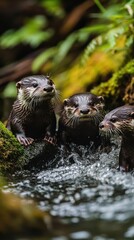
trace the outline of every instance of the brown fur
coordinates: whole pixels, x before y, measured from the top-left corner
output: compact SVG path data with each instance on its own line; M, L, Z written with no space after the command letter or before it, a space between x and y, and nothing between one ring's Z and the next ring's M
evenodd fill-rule
M122 137L121 146L119 157L119 166L120 170L127 172L133 169L134 167L134 106L128 105L124 105L124 106L117 108L113 110L107 114L106 115L104 119L100 124L100 130L101 132L107 134L105 135L117 134L121 136Z
M103 106L104 108L104 100L100 95L99 97L95 95L88 93L82 93L80 94L76 94L67 99L65 99L63 104L60 118L59 123L59 129L58 134L60 139L63 144L70 143L72 142L77 144L88 145L92 142L97 146L100 145L99 127L98 126L103 117L104 113Z
M36 76L31 76L24 78L16 84L18 92L17 99L14 103L12 110L7 123L7 128L12 131L17 138L20 143L24 145L28 145L32 143L36 139L44 139L48 141L52 142L55 136L56 124L56 119L53 107L53 102L56 97L57 93L55 86L52 80L47 77L38 75Z

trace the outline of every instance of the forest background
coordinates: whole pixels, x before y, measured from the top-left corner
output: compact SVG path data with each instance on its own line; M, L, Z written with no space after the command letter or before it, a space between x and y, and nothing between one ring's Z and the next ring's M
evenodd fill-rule
M121 1L117 0L75 0L71 1L59 0L27 0L23 1L17 0L0 0L0 20L1 24L0 51L0 91L1 101L8 98L15 97L16 93L15 82L26 76L34 74L40 74L49 75L54 81L57 87L61 92L62 99L75 93L88 91L98 95L104 95L107 108L112 108L127 103L134 104L134 54L133 50L134 46L134 0L125 0Z

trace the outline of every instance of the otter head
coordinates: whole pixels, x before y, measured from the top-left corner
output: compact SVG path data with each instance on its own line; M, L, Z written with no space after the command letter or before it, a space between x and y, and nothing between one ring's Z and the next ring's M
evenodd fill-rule
M35 76L31 76L23 78L23 79L16 84L16 85L18 92L18 99L22 101L28 101L35 100L40 101L53 98L55 96L56 92L55 86L53 82L48 76L36 75Z
M126 133L134 133L134 106L127 105L123 105L125 106L119 107L113 110L107 114L106 115L104 119L100 124L99 126L100 130L100 132L108 135L114 134L123 135Z
M87 93L82 93L73 95L69 98L64 100L63 109L63 113L69 121L68 120L68 124L75 122L75 124L79 122L95 120L96 123L101 121L99 120L102 119L102 114L104 105L104 101L103 97L94 95L95 94Z

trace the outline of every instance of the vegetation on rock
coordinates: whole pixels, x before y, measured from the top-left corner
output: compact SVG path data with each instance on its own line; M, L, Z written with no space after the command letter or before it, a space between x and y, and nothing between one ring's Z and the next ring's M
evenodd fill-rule
M17 169L22 169L25 167L33 167L37 166L40 167L50 165L52 159L53 159L57 152L57 146L55 146L51 144L44 141L34 142L30 145L24 148L18 141L14 135L6 128L2 122L0 122L0 169L1 171L8 170L13 171Z
M12 170L16 168L16 169L21 167L19 163L18 165L18 159L23 155L24 151L24 149L19 143L15 136L6 128L2 122L0 122L0 170L10 170L8 169Z
M128 99L129 93L126 93L126 89L130 86L130 95L133 90L132 95L134 91L133 85L134 81L133 75L134 77L134 60L132 60L129 62L121 69L114 74L111 79L110 79L106 82L102 83L96 87L92 89L92 93L100 95L103 95L108 103L109 108L112 107L112 108L120 105L124 103L125 102L127 103L134 104L132 97L129 98L131 99ZM109 103L111 102L112 104Z

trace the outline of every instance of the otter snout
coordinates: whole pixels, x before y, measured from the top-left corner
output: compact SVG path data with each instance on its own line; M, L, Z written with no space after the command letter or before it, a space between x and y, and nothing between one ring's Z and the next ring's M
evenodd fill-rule
M45 87L43 90L46 92L52 92L54 88L51 86L47 86L49 87Z
M99 124L99 128L102 129L105 127L104 123L102 122Z
M88 114L89 113L89 109L82 109L81 108L80 113L84 114Z
M112 129L112 125L108 122L110 121L105 121L103 120L99 125L100 132L101 131L108 131L111 127Z

